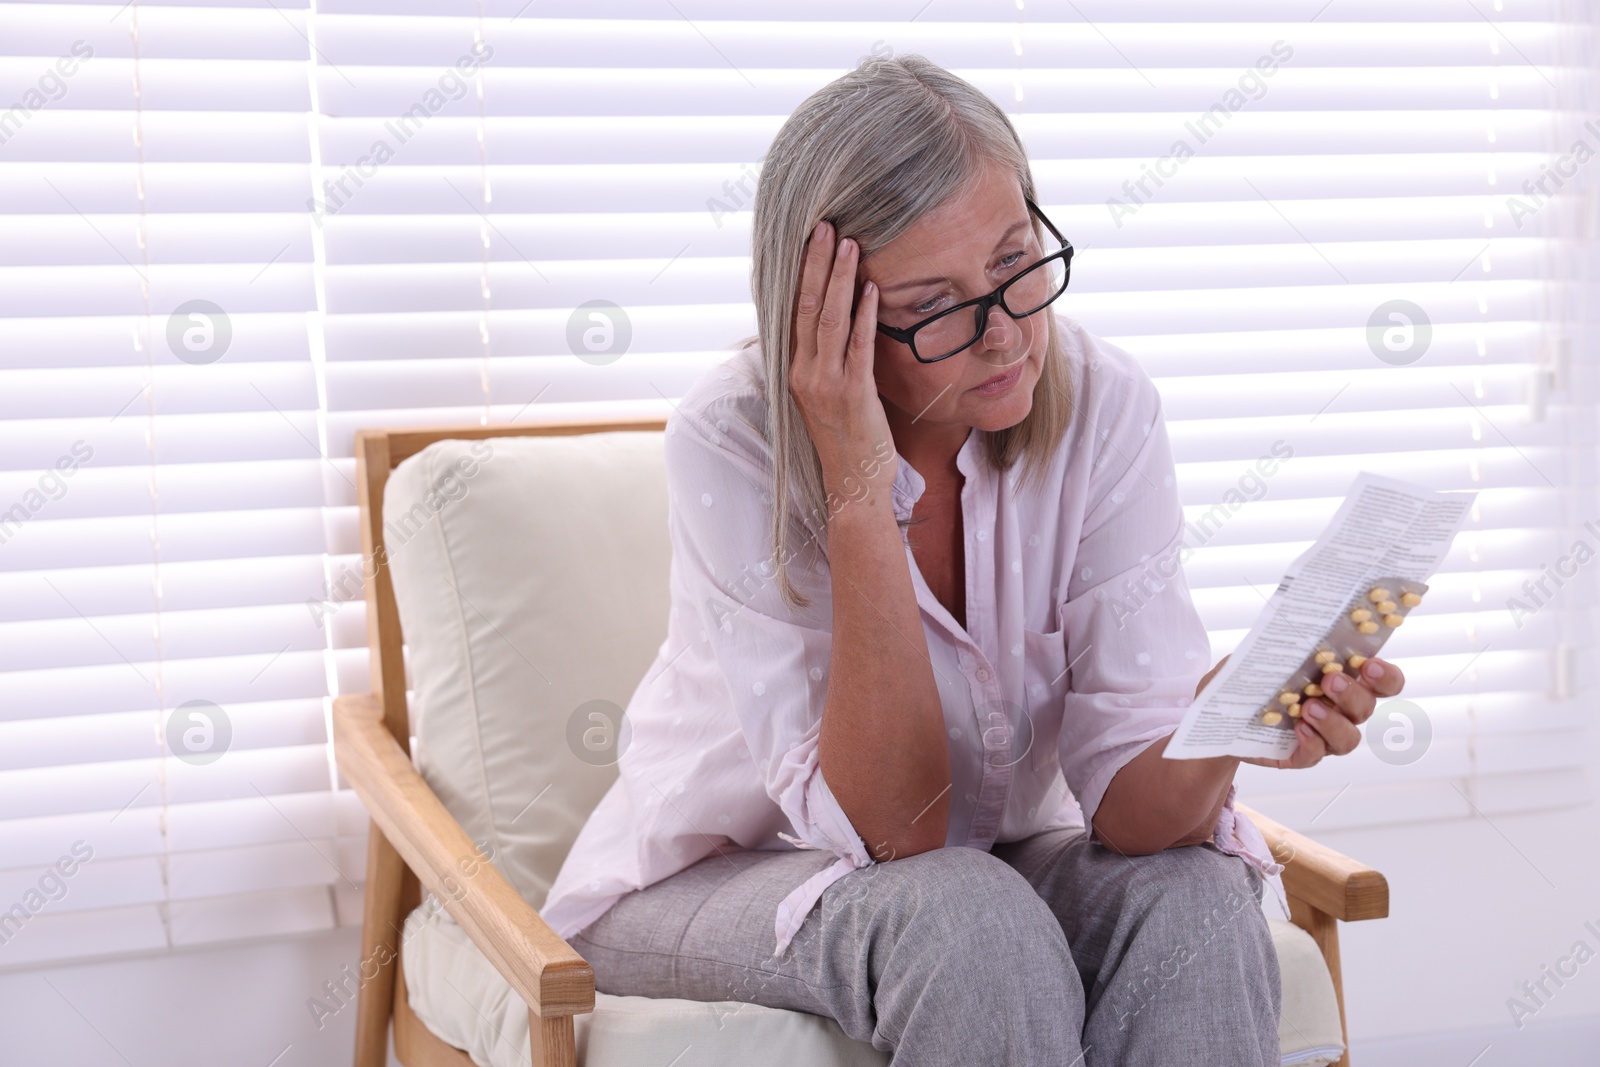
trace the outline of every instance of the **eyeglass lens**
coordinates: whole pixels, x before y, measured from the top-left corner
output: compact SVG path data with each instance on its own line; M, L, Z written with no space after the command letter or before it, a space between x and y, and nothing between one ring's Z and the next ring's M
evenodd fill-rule
M968 346L981 335L986 325L984 311L978 304L968 308L934 319L917 330L913 338L916 355L926 361L944 358ZM1001 297L1005 309L1015 317L1024 317L1038 311L1061 295L1067 285L1067 267L1063 259L1058 258L1031 268L1018 276Z

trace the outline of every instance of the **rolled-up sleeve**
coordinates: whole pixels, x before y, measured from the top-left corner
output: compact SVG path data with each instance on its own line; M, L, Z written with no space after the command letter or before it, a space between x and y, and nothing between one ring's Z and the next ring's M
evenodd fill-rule
M1170 446L1155 386L1140 374L1134 395L1096 433L1095 469L1105 476L1090 479L1088 501L1061 615L1070 668L1058 753L1065 780L1078 800L1092 834L1094 816L1114 775L1148 746L1176 729L1210 661L1209 637L1193 603L1181 565L1184 522Z
M856 868L873 863L861 837L824 780L819 761L819 740L831 643L828 618L806 618L783 602L778 590L769 533L770 490L765 472L764 444L755 430L713 405L696 417L679 412L669 419L665 444L674 593L694 606L764 788L791 824L798 839L781 835L799 846L829 851ZM814 600L806 612L814 616L828 607ZM810 536L797 524L801 541Z

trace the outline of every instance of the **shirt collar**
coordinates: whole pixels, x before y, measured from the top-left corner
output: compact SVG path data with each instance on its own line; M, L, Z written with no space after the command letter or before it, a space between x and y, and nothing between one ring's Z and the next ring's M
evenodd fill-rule
M956 459L958 470L967 478L972 478L980 472L982 466L979 461L978 452L981 446L981 435L976 428L972 428L967 438L958 452Z
M902 457L897 457L898 470L891 488L891 500L897 521L904 521L910 518L915 504L922 494L926 485L925 481L912 465Z
M897 520L902 521L909 519L916 503L926 488L925 479L911 464L900 457L896 477L891 488L891 498ZM974 427L956 455L957 469L969 480L979 473L982 468L978 455L980 444L980 434Z

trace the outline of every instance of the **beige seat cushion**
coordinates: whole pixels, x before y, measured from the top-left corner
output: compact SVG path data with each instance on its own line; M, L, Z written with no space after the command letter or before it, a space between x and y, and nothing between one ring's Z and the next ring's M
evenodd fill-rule
M577 833L616 775L614 766L592 766L573 755L568 726L580 705L601 698L625 708L666 636L670 552L662 434L626 431L596 434L437 442L397 466L386 485L383 515L412 688L411 711L419 771L443 803L532 906L540 908ZM658 1066L689 1047L674 1067L692 1064L881 1064L888 1055L846 1037L831 1019L745 1004L598 996L596 1013L576 1019L581 1064ZM406 921L405 970L411 1007L431 1030L484 1065L529 1063L527 1010L449 916L423 908ZM1283 1063L1315 1065L1338 1059L1340 1028L1329 975L1310 937L1285 922L1272 926L1284 972Z

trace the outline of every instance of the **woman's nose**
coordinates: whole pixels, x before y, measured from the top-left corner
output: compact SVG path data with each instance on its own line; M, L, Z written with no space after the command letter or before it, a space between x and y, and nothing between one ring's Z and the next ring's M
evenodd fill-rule
M1014 333L1020 333L1018 324L997 305L989 309L988 318L982 342L987 349L1004 350L1012 342Z

